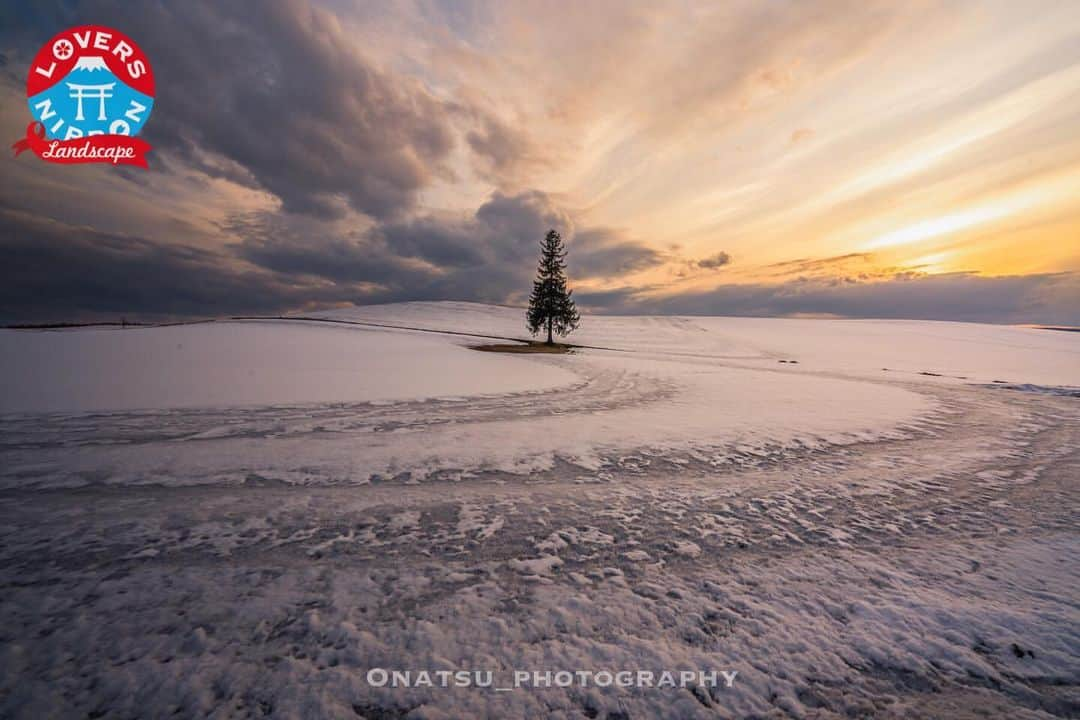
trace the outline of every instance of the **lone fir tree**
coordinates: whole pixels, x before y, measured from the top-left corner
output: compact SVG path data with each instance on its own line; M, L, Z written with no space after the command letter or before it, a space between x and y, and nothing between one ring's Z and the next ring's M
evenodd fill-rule
M537 277L534 282L527 313L527 327L533 335L545 328L547 332L547 344L553 344L553 333L565 336L578 327L580 316L571 297L573 291L567 289L567 279L565 273L565 261L566 253L559 232L550 229L541 245L541 256L538 266Z

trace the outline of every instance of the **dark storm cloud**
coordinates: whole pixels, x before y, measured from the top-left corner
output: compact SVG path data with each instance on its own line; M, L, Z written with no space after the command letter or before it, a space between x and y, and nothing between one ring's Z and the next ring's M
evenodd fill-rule
M236 269L230 259L213 252L182 246L157 244L140 237L102 233L89 228L72 226L0 208L0 251L5 259L0 265L0 322L6 324L22 322L53 322L94 319L212 316L224 313L274 313L316 302L329 303L361 299L361 294L346 287L304 285L264 272Z
M381 289L378 294L380 301L439 298L466 300L503 301L528 289L538 253L538 246L548 229L554 228L566 233L573 227L570 219L544 193L529 191L514 195L495 193L468 218L429 216L379 224L366 231L348 236L318 235L319 227L306 221L264 215L256 220L248 218L231 222L227 229L240 239L234 250L244 259L280 273L314 275L337 282L379 282Z
M571 219L544 194L533 191L512 195L495 193L468 218L420 217L412 220L377 224L366 230L342 233L335 225L316 218L269 212L236 214L220 225L221 233L232 241L215 251L153 241L140 235L102 232L89 227L68 224L0 206L0 257L0 323L65 321L126 315L129 319L275 313L321 304L386 302L425 299L449 299L500 302L521 299L530 287L540 242L548 229L556 228L572 239L570 265L571 278L654 261L651 253L607 230L584 230L574 237Z
M608 278L641 270L661 264L665 259L661 253L644 245L624 238L616 231L604 228L582 230L575 234L569 246L571 272L578 277L589 277Z
M543 192L531 190L514 195L509 195L497 192L476 211L476 219L493 239L501 237L509 241L506 247L498 248L503 257L520 257L523 252L533 253L548 230L555 229L565 235L572 224L569 215L557 207L552 199Z
M864 318L891 318L1080 325L1080 274L1064 273L1021 276L984 277L964 272L944 275L918 276L901 275L891 280L876 282L833 282L829 280L798 280L776 285L749 284L725 285L708 291L664 297L644 297L638 289L626 288L600 293L580 293L576 296L583 305L613 313L758 316L828 315Z
M423 281L437 270L414 262L393 253L377 235L358 232L342 235L315 219L267 212L232 215L221 227L224 233L238 240L227 248L236 255L253 264L286 276L311 276L339 283L363 283L400 285Z
M319 225L312 221L267 214L233 219L225 229L239 239L234 251L246 260L273 271L289 275L312 275L338 282L376 282L382 287L376 293L380 301L419 299L448 299L502 302L521 297L530 287L541 240L549 229L559 230L569 241L568 271L571 278L608 277L654 265L664 260L657 252L622 237L615 230L590 228L574 231L571 218L544 193L528 191L511 195L496 192L469 217L459 218L428 215L408 220L378 224L367 231L346 236L319 235Z
M488 262L488 248L478 236L476 222L453 222L431 217L421 217L404 222L387 225L379 229L377 233L387 245L403 256L414 258L439 266L450 271Z
M256 4L193 0L173 3L103 1L56 5L54 23L33 22L19 39L36 46L52 35L40 27L59 28L85 22L115 26L135 38L152 58L157 88L153 121L147 125L146 138L159 151L170 151L205 172L264 188L280 198L286 210L330 217L341 212L342 199L357 211L376 217L391 217L412 207L418 190L440 171L452 147L453 136L446 107L415 82L381 72L356 51L333 15L297 0L270 0Z
M503 276L518 276L522 268L530 272L540 242L550 228L565 233L573 226L570 217L556 206L546 194L535 190L515 194L494 193L469 217L461 219L429 215L408 220L380 224L374 231L394 253L436 265L450 273L483 267L491 270L493 283Z

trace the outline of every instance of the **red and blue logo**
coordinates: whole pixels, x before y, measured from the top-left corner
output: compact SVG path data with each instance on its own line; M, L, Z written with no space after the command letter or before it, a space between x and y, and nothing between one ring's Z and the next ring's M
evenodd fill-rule
M44 160L60 163L82 163L99 162L147 167L145 156L151 146L136 137L148 121L154 102L154 76L148 58L129 37L111 28L88 25L68 29L56 35L39 50L30 67L27 80L27 99L32 118L26 137L13 145L16 155L29 149Z

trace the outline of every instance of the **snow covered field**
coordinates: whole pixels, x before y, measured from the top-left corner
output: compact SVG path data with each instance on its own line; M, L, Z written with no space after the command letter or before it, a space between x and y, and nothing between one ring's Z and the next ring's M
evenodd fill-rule
M0 331L0 717L593 717L1070 717L1080 714L1080 527L1080 334L1033 329L932 322L585 317L573 355L515 356L472 352L478 337L523 337L522 310L461 303L411 303L327 312L326 320L248 321L120 330ZM368 669L489 671L505 686L515 670L738 671L731 687L481 687L376 687L367 680Z
M381 333L373 340L347 327L296 323L229 322L186 325L160 329L89 329L74 331L0 334L0 345L5 371L0 380L0 413L217 407L417 399L436 396L494 394L551 388L572 383L576 377L566 370L541 366L530 377L519 372L520 363L495 355L478 356L426 335Z

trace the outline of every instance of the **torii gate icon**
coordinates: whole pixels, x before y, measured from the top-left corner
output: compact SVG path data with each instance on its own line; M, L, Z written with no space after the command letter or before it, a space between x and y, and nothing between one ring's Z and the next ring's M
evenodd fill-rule
M76 121L84 121L83 99L97 99L99 103L99 110L98 121L107 120L105 99L113 97L112 92L116 82L104 84L94 85L87 85L71 83L66 83L71 91L69 97L77 100L77 108Z

